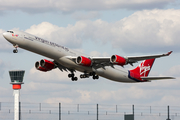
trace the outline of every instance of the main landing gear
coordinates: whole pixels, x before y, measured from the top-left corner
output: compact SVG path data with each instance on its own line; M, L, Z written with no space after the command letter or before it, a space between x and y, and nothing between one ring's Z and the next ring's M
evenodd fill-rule
M74 73L72 73L67 75L69 76L67 77L71 78L72 81L77 81L78 79L79 78L75 77Z
M14 48L13 53L17 53L18 52L17 47L18 49L18 45L13 45L15 49Z
M94 80L96 79L99 79L99 77L95 72L91 72L89 73L85 73L80 75L81 80L83 78L89 78L91 75ZM75 75L72 71L71 74L68 74L68 77L71 78L72 81L77 81L78 79L79 78L75 77Z
M93 76L92 77L94 80L96 79L99 79L99 77L95 72L91 72L89 73L85 73L80 75L80 78L89 78L89 76Z

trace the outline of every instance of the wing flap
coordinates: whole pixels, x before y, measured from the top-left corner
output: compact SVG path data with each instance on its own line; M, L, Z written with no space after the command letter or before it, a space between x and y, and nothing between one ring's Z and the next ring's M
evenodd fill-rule
M54 59L54 63L56 63L56 67L58 67L60 71L61 69L62 73L64 71L69 72L67 71L72 72L77 72L73 69L71 69L66 67L62 65L56 61Z

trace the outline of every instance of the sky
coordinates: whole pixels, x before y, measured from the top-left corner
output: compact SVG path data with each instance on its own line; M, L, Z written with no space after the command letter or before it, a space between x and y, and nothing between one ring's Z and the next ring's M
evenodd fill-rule
M93 0L89 1L85 0L33 0L29 1L19 0L0 0L0 83L0 102L13 102L13 92L8 71L13 70L25 70L24 83L21 90L21 102L40 103L38 102L49 103L82 104L95 104L99 103L104 104L129 104L152 105L160 105L164 106L168 105L179 106L180 96L180 73L179 75L180 67L180 9L180 1L176 0L102 0ZM40 71L36 70L34 66L35 62L45 58L44 56L41 56L19 48L17 54L13 54L13 46L3 38L2 33L10 29L15 30L21 30L67 47L73 49L83 52L92 56L110 56L116 54L123 56L135 56L157 54L162 54L173 50L173 52L170 56L156 59L150 74L150 76L172 76L177 79L171 80L163 80L144 83L120 83L111 81L101 77L97 80L93 80L92 78L84 79L80 79L76 82L72 82L68 77L68 73L56 69L45 73ZM140 63L139 62L133 66L127 65L124 69L132 69ZM75 75L80 76L79 71Z

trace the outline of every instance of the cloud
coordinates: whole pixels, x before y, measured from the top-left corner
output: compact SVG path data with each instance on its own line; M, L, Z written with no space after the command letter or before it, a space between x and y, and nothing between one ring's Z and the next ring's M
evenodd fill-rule
M68 72L64 71L65 72L62 72L57 68L50 71L44 72L37 70L34 66L30 71L29 75L28 75L30 79L34 80L32 81L41 82L66 82L68 78Z
M99 13L95 11L85 12L84 12L79 11L74 13L73 12L72 17L78 20L84 20L97 18L101 15Z
M7 69L11 67L11 65L9 63L5 62L4 61L0 59L0 78L3 78L4 73L8 70Z
M173 76L180 77L179 70L180 72L180 65L177 65L172 67L171 66L170 70L169 70L165 73Z
M90 51L90 56L103 57L101 56L105 57L109 57L110 55L109 54L105 52L101 54L100 52L96 51L92 51L91 53Z
M108 88L104 89L102 88L99 90L94 91L89 88L87 84L85 85L87 89L81 89L83 88L76 89L71 85L68 86L68 88L73 88L73 90L58 90L59 92L55 94L50 95L51 97L44 100L45 102L50 103L57 103L59 102L71 104L75 104L79 103L84 104L90 104L99 103L104 104L102 103L111 104L116 104L120 102L120 101L124 104L132 104L153 105L168 105L166 104L173 105L178 104L178 100L175 98L179 99L178 95L179 91L179 89L169 89L174 86L172 85L171 87L167 86L163 88L162 86L163 82L153 82L155 83L129 84L124 86L121 82L118 86L121 88L115 89L110 89ZM174 96L172 99L175 103L170 103L171 99L172 98L168 96ZM110 85L108 85L109 88L113 87ZM94 88L94 85L90 86ZM155 86L153 85L158 84ZM53 93L53 91L50 92Z
M176 0L171 1L167 0L150 0L152 1L146 0L132 0L128 1L120 0L110 0L112 1L106 0L90 0L92 1L82 0L33 0L29 1L17 0L15 1L11 0L7 0L5 1L0 1L0 11L15 10L19 10L24 11L30 13L38 13L54 11L71 12L83 10L88 11L107 10L124 9L137 10L148 9L159 8L163 8L169 4L172 3L174 3Z
M52 91L54 92L59 90L60 89L62 91L67 89L68 87L67 85L63 84L60 83L62 82L56 83L52 83L54 82L49 83L51 82L48 83L42 79L42 82L37 81L39 80L35 81L35 80L28 83L26 83L22 86L24 90L24 91L29 92L27 91L32 92L52 92Z
M44 101L47 103L59 103L60 102L66 104L71 104L73 100L69 98L48 98L48 99Z
M0 95L0 101L12 102L14 100L11 99L12 97L11 98L12 94L12 90L7 88L1 87L0 88L0 92L1 90Z
M77 23L74 27L73 25L69 25L65 28L66 27L59 27L47 22L44 22L38 25L34 25L29 28L31 29L27 29L26 32L39 36L43 38L45 38L49 40L52 40L60 44L61 45L65 45L70 47L77 48L82 44L81 33L85 25L86 24L79 24Z
M34 25L25 31L50 40L52 40L62 45L72 48L79 48L89 40L93 41L95 43L111 44L113 48L121 50L128 52L145 52L143 53L152 52L162 52L172 50L178 52L180 51L179 47L180 41L179 42L180 36L179 37L180 30L180 26L179 28L180 20L179 22L180 16L180 10L176 10L172 9L164 10L155 9L153 10L145 10L136 12L128 17L112 23L109 23L100 19L94 21L86 20L78 21L73 25L70 24L66 27L59 27L47 22L43 22L37 25Z
M137 52L144 51L142 52L155 51L159 50L164 51L170 49L172 50L179 51L179 46L178 48L179 41L179 37L178 33L180 32L179 23L178 19L179 19L178 13L180 12L179 10L175 10L171 9L167 10L161 10L156 9L152 10L145 10L136 12L128 17L114 23L108 23L104 21L100 20L95 21L89 26L88 31L83 34L85 34L84 36L92 40L100 40L105 43L112 44L113 48L120 48L127 52Z
M170 105L177 106L177 104L180 99L179 95L176 95L172 94L174 95L170 94L169 95L163 96L158 104L159 105L169 105L169 103L173 103ZM180 92L178 91L173 91L176 92Z

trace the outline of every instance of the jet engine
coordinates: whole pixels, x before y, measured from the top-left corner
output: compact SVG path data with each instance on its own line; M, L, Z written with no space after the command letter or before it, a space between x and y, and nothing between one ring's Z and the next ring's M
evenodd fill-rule
M39 61L35 63L36 70L37 69L41 71L45 71L43 72L49 71L55 68L55 64L51 61L44 59L42 59L39 63Z
M123 57L116 55L112 55L110 59L110 62L114 64L121 65L122 66L126 64L126 59Z
M89 66L87 67L91 66L92 61L90 59L83 56L79 56L76 58L76 62L78 65L87 66Z

